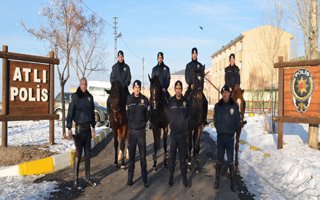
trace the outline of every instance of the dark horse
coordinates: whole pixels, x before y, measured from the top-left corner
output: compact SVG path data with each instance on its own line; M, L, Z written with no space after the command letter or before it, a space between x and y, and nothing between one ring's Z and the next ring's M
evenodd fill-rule
M244 120L245 108L245 102L243 96L244 90L242 90L239 86L235 86L233 90L232 91L231 96L236 103L238 104L241 118L240 125L237 129L236 134L235 151L235 166L237 171L238 169L239 164L238 160L238 156L239 146L241 131L243 127L246 123L247 122L242 120Z
M116 80L111 83L111 89L110 94L107 101L108 112L112 130L114 136L114 140L115 158L114 163L118 168L118 160L121 161L121 168L124 169L125 167L124 148L125 150L125 140L127 140L127 130L128 132L127 117L125 108L124 95L125 95L123 91L122 84L118 81ZM120 150L118 155L118 148L120 142ZM127 153L127 159L128 157L128 151Z
M164 166L167 166L167 147L168 125L169 121L166 112L166 106L167 102L164 100L163 95L164 95L160 84L159 77L155 76L151 79L149 75L150 85L150 108L151 110L150 121L152 125L153 136L154 140L154 148L153 161L154 159L153 170L156 171L157 169L157 152L159 148L160 150L161 128L163 131L163 137L164 159Z
M206 98L203 92L204 79L204 75L200 71L196 69L194 72L193 81L193 88L189 99L188 120L188 143L189 147L188 152L188 170L191 171L191 152L193 148L193 155L195 160L196 168L196 172L199 173L199 161L200 143L200 139L207 114L207 109Z

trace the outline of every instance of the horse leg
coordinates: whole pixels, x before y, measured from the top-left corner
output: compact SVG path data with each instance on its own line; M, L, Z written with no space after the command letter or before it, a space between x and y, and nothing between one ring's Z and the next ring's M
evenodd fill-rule
M160 137L158 129L156 125L153 125L153 131L154 143L154 147L153 145L154 149L153 160L154 161L153 168L154 173L157 169L157 156L158 144L160 141L159 142L160 138Z
M118 136L117 131L116 129L112 129L114 130L114 148L115 152L114 157L115 155L114 160L114 164L117 168L118 166L118 148L119 144L117 134Z
M195 139L195 143L194 147L195 151L195 155L196 169L196 173L199 173L200 170L199 165L200 160L199 160L200 144L200 139L202 128L201 124L196 131L194 135Z
M164 156L164 167L167 167L167 141L168 131L168 127L167 125L164 129L163 127L163 140Z
M123 155L125 150L125 138L124 140L123 135L121 135L121 137L119 141L120 141L120 152L122 153L121 156L122 156L120 160L121 162L121 169L125 169L125 156Z
M239 161L238 163L238 158L239 144L240 140L241 128L237 128L239 129L236 131L236 135L235 150L235 163L236 171L238 171Z
M188 156L187 160L188 158L187 162L188 168L187 167L188 172L190 172L192 167L191 157L192 145L192 130L193 129L189 128L188 133L188 153L187 158Z

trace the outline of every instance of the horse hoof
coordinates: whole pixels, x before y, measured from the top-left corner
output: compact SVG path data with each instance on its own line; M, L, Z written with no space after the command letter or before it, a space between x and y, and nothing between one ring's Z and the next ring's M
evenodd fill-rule
M157 171L157 167L155 166L153 166L153 172L156 172Z
M121 165L121 170L123 170L123 172L126 168L126 166L125 165Z
M200 172L198 168L196 171L196 174L199 174Z

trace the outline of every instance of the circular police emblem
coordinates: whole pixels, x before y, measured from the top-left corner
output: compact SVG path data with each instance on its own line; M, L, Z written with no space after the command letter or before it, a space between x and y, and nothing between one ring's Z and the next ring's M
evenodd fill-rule
M306 69L298 69L293 75L291 79L290 89L293 97L293 102L296 108L297 112L301 113L305 113L307 110L310 104L313 92L314 92L314 80L312 76L310 71Z
M164 66L163 70L167 70L166 66L165 68Z
M201 77L201 76L198 76L197 78L200 82L202 78Z
M88 101L91 102L91 98L89 97L88 96Z
M186 102L184 100L183 105L185 108L186 106Z
M141 104L144 104L144 99L141 99Z
M122 69L125 71L128 69L125 67Z
M233 115L234 111L234 109L232 108L230 108L230 114Z
M200 64L197 64L197 68L200 68Z

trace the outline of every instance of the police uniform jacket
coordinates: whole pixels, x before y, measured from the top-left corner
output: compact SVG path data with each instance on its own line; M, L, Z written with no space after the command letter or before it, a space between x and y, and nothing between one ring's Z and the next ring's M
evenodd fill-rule
M239 70L238 66L234 65L234 66L229 65L229 66L225 68L225 84L233 88L236 84L240 85L240 68Z
M96 124L94 110L95 109L93 96L87 91L84 94L81 90L79 86L76 92L72 94L72 100L70 104L68 109L67 122L67 128L70 129L72 128L72 121L75 121L76 124L83 124L90 123L92 128L94 128Z
M237 129L240 125L240 117L239 106L230 98L229 102L224 102L222 98L218 103L215 104L214 111L214 124L216 128L218 135L221 134L229 134L233 136Z
M129 129L140 130L140 129L144 129L146 126L146 122L148 121L149 115L149 104L148 100L145 96L140 93L138 97L135 97L134 94L129 95L127 99L127 107L128 121L128 125Z
M126 88L130 85L131 81L131 74L129 66L124 62L120 63L121 62L117 62L117 63L113 65L111 74L110 75L110 81L112 84L112 81L116 80L120 81L123 85L124 88Z
M174 136L182 136L187 135L188 128L187 123L188 109L187 100L183 95L179 100L175 97L177 96L172 96L170 99L168 106L169 110L169 121L171 132L170 134Z
M193 60L186 65L185 75L185 79L188 85L194 84L193 83L193 78L194 72L196 69L200 70L203 74L204 76L205 71L205 67L199 62L197 60Z
M158 76L160 82L161 88L165 88L167 90L170 84L170 70L168 66L167 66L163 63L161 63L154 67L152 71L152 79L154 76Z

